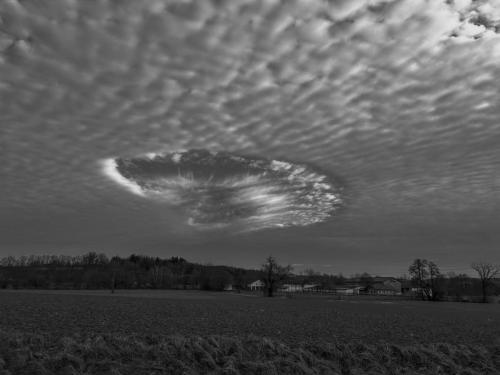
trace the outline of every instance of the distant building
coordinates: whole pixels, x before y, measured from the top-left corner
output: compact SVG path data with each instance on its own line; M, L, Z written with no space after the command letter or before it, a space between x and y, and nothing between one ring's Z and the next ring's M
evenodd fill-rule
M415 289L411 281L410 280L406 280L402 282L401 291L404 294L410 294L415 292L414 289Z
M303 286L300 284L283 284L279 289L279 291L286 292L302 292L303 290Z
M310 291L318 291L320 289L320 285L318 284L304 284L303 287L303 291L307 292Z
M369 294L384 295L402 295L402 283L396 279L391 277L375 277L373 281L375 282L366 289Z
M320 284L303 284L305 285L299 284L283 284L279 289L280 291L285 292L312 292L316 291L320 288Z
M347 286L343 287L337 287L332 290L337 294L344 295L360 295L360 290L364 289L360 286Z
M265 283L261 280L257 280L253 282L249 284L248 283L248 288L253 291L259 290L263 290L265 285Z

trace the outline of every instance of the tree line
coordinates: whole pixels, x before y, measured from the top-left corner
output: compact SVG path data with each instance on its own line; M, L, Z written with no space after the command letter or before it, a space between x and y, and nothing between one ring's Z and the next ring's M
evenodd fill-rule
M195 289L219 291L226 289L238 290L247 289L248 284L260 279L264 284L263 291L265 295L272 297L282 283L316 284L320 289L328 290L354 283L368 290L376 283L376 278L368 273L358 274L348 278L340 275L321 274L308 269L300 275L293 274L291 266L280 265L274 257L269 256L259 269L249 269L227 266L206 265L190 262L181 257L162 258L133 254L127 257L114 256L110 258L103 253L89 252L82 255L73 256L65 255L35 255L15 257L11 256L0 258L0 288L81 289L145 289ZM442 273L436 263L425 259L415 259L408 269L409 277L398 278L406 292L425 300L436 301L446 299L463 300L467 297L480 295L483 302L487 302L489 294L500 294L500 283L494 279L500 277L500 266L489 263L474 263L470 267L477 272L478 278L473 278L465 274Z
M260 278L260 271L227 266L204 265L190 262L181 257L162 258L133 254L127 257L114 256L110 258L103 253L90 252L76 256L60 255L35 255L15 257L11 256L0 259L0 288L105 289L132 289L137 288L222 290L229 285L236 289L245 287L249 283Z
M500 278L500 265L486 262L477 262L470 265L471 269L477 273L478 278L472 278L465 274L461 274L449 273L445 275L441 272L437 264L426 259L416 258L408 269L411 278L413 289L422 299L436 301L444 299L445 297L454 296L457 300L461 300L466 296L476 295L481 294L481 302L486 303L490 294L500 294L500 282L496 282L496 278Z
M279 265L274 257L269 257L260 269L249 269L227 266L204 265L187 261L181 257L162 258L133 254L127 257L114 256L110 258L103 253L89 252L82 255L73 256L63 255L51 255L9 256L0 259L0 288L109 289L131 289L135 288L170 289L182 289L223 290L229 286L234 290L247 289L248 285L257 280L265 281L265 292L271 296L285 278L296 283L298 279L291 272L293 267ZM299 279L304 283L316 283L326 290L346 284L347 279L341 275L323 275L311 271Z
M484 262L471 263L471 269L477 273L477 278L471 277L464 273L458 274L451 272L443 274L437 264L426 259L416 258L408 269L410 277L404 276L396 279L402 284L402 293L425 300L434 301L447 300L466 301L475 296L481 296L481 302L486 303L490 294L500 295L500 265ZM357 285L367 291L377 283L377 278L367 273L358 274L348 279L340 275L322 275L312 270L308 270L300 277L300 284L315 284L321 289L329 289L346 285ZM282 283L290 280L292 267L279 265L274 257L269 256L261 269L265 295L271 297ZM295 284L298 277L294 277Z

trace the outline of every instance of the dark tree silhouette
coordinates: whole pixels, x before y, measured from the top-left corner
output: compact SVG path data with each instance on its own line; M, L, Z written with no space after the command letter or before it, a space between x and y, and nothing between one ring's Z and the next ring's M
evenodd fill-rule
M481 284L482 298L482 302L486 304L488 297L488 288L492 285L492 281L496 276L500 275L500 265L495 265L491 263L479 262L471 264L471 268L477 272L479 276Z
M422 299L426 299L428 294L426 285L426 281L429 276L428 268L428 260L416 258L410 266L408 270L412 280L413 280L419 289L420 294Z
M441 278L441 274L438 266L434 262L417 258L412 263L409 268L409 273L412 279L417 286L422 299L435 300L439 299L438 282Z
M284 266L279 265L276 260L273 256L269 256L266 260L261 269L262 273L262 279L265 285L265 294L269 297L273 297L274 292L278 286L281 281L290 275L292 268L290 265Z
M432 261L428 261L429 279L430 297L431 300L436 300L440 299L442 294L442 290L440 290L440 280L442 280L442 276L438 266L433 262Z
M245 287L248 282L261 276L260 270L249 270L226 266L211 266L188 262L182 257L161 258L134 254L128 257L115 256L110 258L103 254L90 252L83 255L73 256L40 255L0 258L0 288L102 289L110 289L112 294L118 289L144 288L151 289L196 289L221 290L233 283L233 275L238 275L239 288Z
M459 274L455 274L454 272L449 272L447 276L447 295L455 297L458 301L462 301L464 297L467 292L471 293L472 286L472 282L469 276L463 273Z
M115 293L116 283L116 275L119 269L120 265L120 258L115 256L110 260L111 276L111 293L113 294Z
M374 282L374 278L369 274L365 272L364 273L360 275L359 280L361 285L365 288L371 287Z

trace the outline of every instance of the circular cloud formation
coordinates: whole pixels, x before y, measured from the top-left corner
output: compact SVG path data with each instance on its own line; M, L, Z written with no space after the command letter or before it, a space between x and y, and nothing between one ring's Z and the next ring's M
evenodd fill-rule
M341 187L326 176L305 165L253 157L247 157L224 152L212 152L204 150L190 150L163 154L154 154L128 159L123 158L107 159L103 162L105 174L135 194L167 204L185 209L188 215L188 224L201 228L216 228L234 225L244 230L253 230L274 227L303 226L327 220L338 208L342 202L340 197Z

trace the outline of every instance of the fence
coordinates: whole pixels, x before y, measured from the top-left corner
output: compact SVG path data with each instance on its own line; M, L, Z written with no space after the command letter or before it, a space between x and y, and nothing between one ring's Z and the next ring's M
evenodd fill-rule
M289 298L304 297L329 297L334 299L343 300L392 300L396 301L401 300L422 300L421 296L409 293L401 294L374 294L365 292L353 293L350 294L340 291L324 289L307 289L305 290L300 290L290 291L278 290L273 293L275 297L285 297ZM439 299L439 301L450 302L465 302L478 303L482 302L482 296L444 296ZM255 291L244 290L243 293L259 296L264 294L263 290ZM500 296L488 296L488 303L500 303Z
M378 299L401 300L412 300L419 299L419 297L412 294L376 294L364 292L349 292L333 290L323 289L305 289L307 290L285 291L281 290L277 290L274 294L276 296L288 297L291 298L299 296L322 296L335 298L339 299Z

